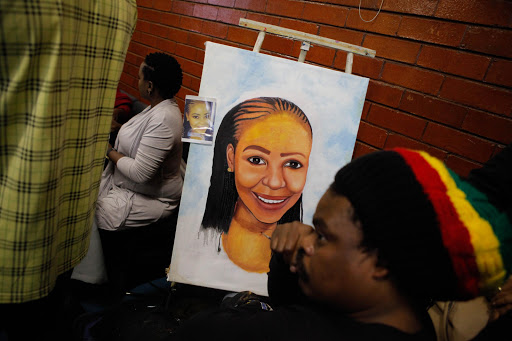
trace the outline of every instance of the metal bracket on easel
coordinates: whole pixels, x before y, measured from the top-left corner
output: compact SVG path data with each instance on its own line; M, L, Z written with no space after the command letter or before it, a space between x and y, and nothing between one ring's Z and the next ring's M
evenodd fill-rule
M362 47L342 42L332 39L310 34L303 32L284 28L277 26L241 18L239 22L239 26L255 29L260 31L253 49L254 52L259 52L261 48L266 33L270 33L291 39L298 40L302 42L300 54L298 60L300 62L304 62L306 57L307 52L312 44L333 48L347 52L347 57L345 71L347 73L352 73L353 55L357 54L374 58L377 51Z

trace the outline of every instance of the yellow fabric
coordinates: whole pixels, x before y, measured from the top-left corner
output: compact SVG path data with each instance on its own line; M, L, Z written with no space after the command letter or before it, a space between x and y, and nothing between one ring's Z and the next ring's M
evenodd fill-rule
M17 303L38 299L47 295L53 288L58 275L69 270L83 258L87 250L98 188L114 104L115 93L122 70L129 42L135 26L137 11L135 0L34 0L28 1L0 0L0 251L0 303Z
M447 195L452 203L457 213L459 218L468 230L473 248L476 261L480 275L479 286L481 290L485 291L493 288L505 278L506 273L501 255L499 249L499 242L491 226L487 220L483 219L468 201L464 192L458 188L455 182L442 162L435 158L424 152L420 152L421 156L428 162L430 166L436 170L447 189Z

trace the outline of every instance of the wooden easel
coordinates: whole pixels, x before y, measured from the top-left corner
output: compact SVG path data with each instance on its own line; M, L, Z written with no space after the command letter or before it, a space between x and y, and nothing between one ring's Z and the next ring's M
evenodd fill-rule
M304 62L306 57L307 52L312 44L328 47L348 52L346 62L345 73L352 74L353 55L357 54L374 58L376 54L376 51L363 47L342 42L332 39L310 34L304 32L288 29L273 25L263 23L242 18L239 21L239 26L242 26L260 31L253 49L254 52L259 52L263 42L266 33L271 33L280 36L300 41L302 42L300 54L298 58L298 62Z

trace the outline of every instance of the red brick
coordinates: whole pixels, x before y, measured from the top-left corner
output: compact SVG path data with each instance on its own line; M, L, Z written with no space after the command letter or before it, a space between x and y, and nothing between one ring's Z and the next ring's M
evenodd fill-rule
M417 57L420 50L421 44L416 43L394 38L384 37L383 36L367 35L364 40L363 46L372 49L376 51L376 56L412 64L416 62Z
M361 118L361 120L366 120L368 114L371 107L372 103L365 100L363 107Z
M319 30L319 26L316 24L303 21L301 21L293 19L288 19L284 18L280 20L279 26L281 27L299 31L315 35L317 35L317 34Z
M129 74L122 73L120 79L120 83L122 83L126 84L131 87L137 87L138 85L138 80L133 77L128 75Z
M153 8L164 11L170 11L172 7L172 0L153 0Z
M240 18L245 18L246 14L246 12L244 11L226 8L219 8L218 10L217 21L220 22L226 23L228 24L239 25Z
M326 26L320 26L319 35L323 37L330 38L338 41L355 45L361 45L364 36L363 33L341 28Z
M389 134L384 147L386 150L394 148L398 148L398 147L424 151L437 158L441 160L444 160L447 154L447 152L441 150L418 141L398 134Z
M266 3L265 1L257 0L236 0L235 3L234 7L254 11L260 12L264 12L265 11Z
M417 68L388 62L384 65L381 80L408 88L414 90L431 94L437 93L441 86L444 77L440 74Z
M369 100L395 108L397 108L403 95L404 91L403 89L378 81L370 80L367 91L366 98Z
M158 22L160 17L160 14L161 12L153 10L151 10L143 8L138 8L138 20L145 20L151 22Z
M247 45L254 46L255 43L257 38L258 32L252 30L240 28L238 27L230 27L229 26L228 31L227 39L233 42L235 42ZM265 43L266 38L263 42Z
M152 23L151 23L147 21L138 20L136 25L136 29L135 32L139 31L148 33L150 32L150 28Z
M204 50L205 48L205 42L210 40L207 36L193 33L189 33L188 39L186 42L188 45L196 47L196 48Z
M261 48L265 50L275 52L281 54L291 55L292 50L294 42L293 40L278 36L274 35L266 35ZM250 45L254 46L256 39L249 44Z
M357 138L358 140L380 149L383 148L386 141L387 136L387 132L383 129L369 124L361 120L359 127Z
M140 65L143 60L141 57L134 54L130 52L129 51L126 55L125 63L133 65L137 66L141 66Z
M379 150L375 148L367 145L360 142L356 141L353 154L352 156L352 160L353 160L359 157L373 152L378 151Z
M470 171L477 168L481 168L482 166L481 164L467 160L455 155L449 155L445 161L445 165L452 170L457 174L463 177L467 177Z
M204 21L202 25L201 32L207 35L214 36L220 38L226 38L228 29L228 26L224 24L218 23L216 22Z
M185 15L192 16L194 11L194 4L188 2L182 1L173 0L172 12Z
M454 127L460 127L468 110L466 107L458 105L432 97L417 93L407 91L402 98L399 107L399 109L427 118L434 121L450 125Z
M182 43L186 43L188 39L188 33L185 31L172 28L170 28L168 38L177 42Z
M201 32L201 28L202 26L203 20L195 18L189 17L181 17L180 22L180 28L186 30L192 31L195 32Z
M210 20L214 20L217 18L218 8L214 6L198 4L196 4L194 8L193 15L200 18Z
M323 23L338 26L344 26L346 19L348 15L348 9L342 7L316 3L305 3L304 9L302 14L302 18L308 21Z
M177 44L176 49L176 55L185 58L192 60L195 60L197 52L197 49L193 47L187 45Z
M475 79L478 80L482 80L488 68L491 59L487 57L438 47L432 46L423 46L418 59L417 64L431 69Z
M162 24L169 26L175 27L179 27L180 17L181 16L171 13L161 13L160 22Z
M358 75L374 79L379 79L383 64L383 60L359 55L354 55L353 62L352 70L352 74ZM334 67L340 70L345 70L346 64L346 59L347 53L343 51L337 51L334 64Z
M227 7L233 7L235 2L235 0L208 0L208 3L212 5L222 6Z
M512 119L483 112L474 110L471 110L466 117L461 128L467 131L490 139L504 144L508 144L512 143Z
M261 14L256 13L248 12L246 16L247 19L277 26L279 26L280 22L280 20L278 17Z
M302 2L290 0L273 0L267 2L266 12L270 14L281 15L279 16L297 18L301 17L304 7L304 3Z
M123 73L125 73L135 78L138 78L139 66L129 64L125 64L123 69Z
M460 103L465 104L481 109L490 111L499 114L512 115L512 92L479 83L448 77L447 77L439 94L440 97L452 100Z
M389 11L403 13L422 15L426 16L430 16L434 13L438 0L408 0L406 1L384 1L382 8L383 11ZM377 1L374 9L381 4Z
M512 58L512 44L508 43L512 41L512 30L505 30L492 28L476 27L469 27L464 37L461 47L470 50L481 52L487 54L505 57Z
M431 144L447 151L452 152L478 162L486 162L490 157L494 149L494 144L469 134L464 133L454 129L446 127L433 123L429 123L421 141Z
M146 7L151 8L152 6L152 4L153 0L137 0L136 3L137 1L137 5L140 9L140 7Z
M139 36L140 40L137 41L148 46L154 46L156 42L156 37L152 35L143 33L140 33Z
M427 19L423 19L414 17L403 17L400 27L398 31L398 36L416 40L451 46L459 46L466 30L467 26L463 24Z
M494 83L500 85L512 87L512 61L502 60L494 60L491 65L484 80L487 82Z
M404 113L374 104L371 108L367 118L369 122L380 127L388 129L408 136L417 139L419 139L423 133L426 125L426 121Z
M176 47L176 43L167 39L158 38L156 43L156 47L160 50L167 53L172 54L176 53L175 52Z
M380 13L373 21L369 22L362 21L360 17L358 9L350 9L347 20L345 25L347 28L351 28L364 31L380 33L381 34L393 36L397 33L400 23L401 18L399 15L384 13ZM361 10L361 16L366 20L370 20L374 17L377 12L373 11Z
M321 46L311 46L309 50L306 55L306 62L316 63L321 65L331 67L333 63L336 52L336 50L334 49ZM292 55L298 57L300 53L300 46L302 45L300 41L295 41L294 44Z
M157 36L165 38L167 38L169 33L169 28L166 26L154 24L152 24L150 29L150 33Z
M481 24L491 26L511 27L512 22L511 20L510 13L512 13L512 4L510 1L496 0L475 0L471 1L463 0L440 0L435 13L436 17L452 20Z
M148 54L149 50L149 48L136 42L132 42L130 45L130 51L137 55L144 57Z
M502 152L506 147L507 146L497 145L496 146L496 147L493 153L492 157L493 157Z
M204 63L205 51L203 50L199 50L198 48L195 60L196 61L202 64Z
M181 66L183 71L186 73L188 73L197 77L201 77L202 73L202 64L201 64L176 56L177 61L179 62Z

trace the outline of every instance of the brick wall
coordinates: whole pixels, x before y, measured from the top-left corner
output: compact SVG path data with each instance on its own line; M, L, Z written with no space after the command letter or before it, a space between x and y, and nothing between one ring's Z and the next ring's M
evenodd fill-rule
M502 0L384 0L382 10L373 22L368 23L361 20L358 9L359 0L299 1L295 0L138 0L138 23L129 48L120 87L124 90L138 97L137 82L138 67L147 53L161 50L176 57L185 72L183 86L177 97L182 110L185 94L196 95L199 89L206 40L252 50L257 36L256 31L238 26L239 18L245 18L339 40L376 50L376 59L354 55L353 73L370 78L370 82L354 153L354 157L379 149L401 146L425 150L442 159L456 171L463 175L482 164L512 141L512 1ZM328 48L313 46L307 55L306 62L337 70L344 70L346 53ZM300 43L267 34L260 52L296 59L299 54ZM361 0L361 16L366 20L374 18L382 0Z

